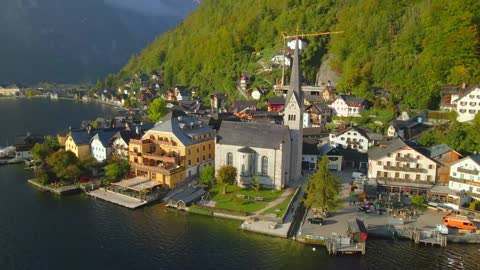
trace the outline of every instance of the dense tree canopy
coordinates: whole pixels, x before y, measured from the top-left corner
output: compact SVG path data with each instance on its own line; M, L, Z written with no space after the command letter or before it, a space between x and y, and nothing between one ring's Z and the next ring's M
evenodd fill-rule
M323 210L327 210L331 211L336 209L340 204L339 197L338 197L340 190L340 184L337 178L329 171L328 166L329 159L324 155L321 160L318 164L318 168L316 172L309 177L307 187L306 193L306 197L304 201L305 206L318 208Z
M159 121L162 117L166 115L167 111L166 102L161 98L157 98L149 105L148 110L148 117L150 121L155 122Z
M248 71L256 77L254 84L270 87L281 74L277 71L256 74L261 65L257 61L262 60L266 62L283 47L281 33L308 33L332 30L343 30L345 34L309 38L309 45L303 54L302 67L307 81L314 82L317 70L327 55L332 55L331 68L341 76L337 87L342 91L351 91L358 96L373 99L372 86L382 87L391 90L398 101L415 108L434 107L437 103L441 85L478 82L480 78L479 60L480 56L478 23L480 15L480 2L473 0L346 0L342 1L326 0L241 0L204 0L198 9L175 29L159 37L140 54L132 57L126 66L116 75L106 78L109 84L131 78L138 72L150 73L161 70L166 87L178 84L200 87L204 95L208 92L219 91L227 92L233 98L239 96L234 85L240 72Z

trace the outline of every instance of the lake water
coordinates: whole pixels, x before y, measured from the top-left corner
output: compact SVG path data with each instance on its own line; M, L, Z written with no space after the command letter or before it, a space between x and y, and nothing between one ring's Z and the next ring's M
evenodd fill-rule
M238 229L240 222L188 214L167 209L159 205L155 205L132 211L101 201L95 200L83 194L61 198L48 193L40 192L26 182L31 174L18 165L0 166L0 270L21 269L47 269L51 270L76 269L260 269L459 269L480 269L480 245L450 245L445 249L417 246L408 241L377 240L372 239L367 243L367 256L347 256L329 257L323 247L317 247L315 252L311 247L293 241L243 232ZM81 120L112 115L115 110L109 106L79 103L67 100L51 101L43 99L0 99L0 141L12 141L15 134L29 131L37 133L54 133L58 127L78 126Z

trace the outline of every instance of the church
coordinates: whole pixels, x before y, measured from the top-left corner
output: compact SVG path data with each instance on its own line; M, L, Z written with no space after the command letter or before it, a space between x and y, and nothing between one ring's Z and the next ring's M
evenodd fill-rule
M257 123L233 122L223 121L217 134L216 141L215 169L218 170L221 166L229 165L237 168L237 184L244 187L249 186L253 177L258 177L263 187L277 189L282 189L288 185L290 181L298 181L301 177L301 172L303 133L303 97L300 80L301 73L300 68L300 57L298 43L296 42L290 82L290 87L286 97L284 109L284 125Z

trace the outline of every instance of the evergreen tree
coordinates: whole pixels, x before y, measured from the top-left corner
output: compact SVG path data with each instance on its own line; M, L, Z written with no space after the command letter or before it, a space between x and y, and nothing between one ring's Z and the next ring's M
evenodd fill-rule
M318 208L330 211L334 210L340 206L340 202L338 197L340 189L340 184L337 178L329 171L328 166L328 158L324 155L321 160L318 164L318 168L316 172L310 176L308 181L306 193L306 197L303 202L304 202L305 206Z

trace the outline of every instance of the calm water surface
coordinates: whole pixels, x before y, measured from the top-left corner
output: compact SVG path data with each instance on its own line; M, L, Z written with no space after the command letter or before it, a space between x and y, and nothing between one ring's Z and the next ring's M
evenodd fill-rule
M239 222L193 215L169 210L157 204L134 211L89 198L85 194L62 198L38 191L26 182L30 175L20 166L0 166L0 270L21 269L226 269L463 269L476 269L480 269L480 245L450 245L445 249L415 246L409 241L369 240L366 256L329 257L322 247L313 252L311 247L288 240L280 239L238 231ZM53 133L58 127L78 126L81 120L112 115L115 110L110 107L96 104L84 104L66 100L50 101L42 99L28 100L0 100L0 141L12 140L15 134L24 132Z

